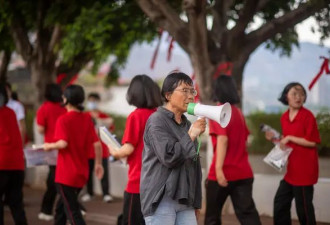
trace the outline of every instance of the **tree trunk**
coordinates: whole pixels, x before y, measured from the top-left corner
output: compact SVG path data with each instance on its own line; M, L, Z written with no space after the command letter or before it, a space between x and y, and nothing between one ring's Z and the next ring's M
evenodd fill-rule
M55 67L53 66L40 65L37 60L31 60L30 65L29 64L31 75L31 79L32 83L35 88L34 96L35 102L34 106L36 110L44 100L45 92L45 88L47 84L56 82L55 81Z
M7 72L8 66L10 62L11 56L11 51L5 50L3 54L2 60L0 68L0 82L7 82Z

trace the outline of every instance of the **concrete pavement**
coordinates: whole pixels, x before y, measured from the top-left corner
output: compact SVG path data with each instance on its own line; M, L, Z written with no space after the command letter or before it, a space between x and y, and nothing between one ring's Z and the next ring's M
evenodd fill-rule
M87 225L116 225L117 217L121 212L123 203L122 199L117 198L111 203L103 203L101 196L97 196L91 201L83 204L87 210L87 214L85 218ZM33 189L29 187L24 187L24 197L25 209L27 216L29 225L48 225L53 224L53 221L49 222L38 220L37 216L39 212L40 208L41 201L44 191L39 189ZM234 215L223 215L223 225L239 225L239 223ZM9 209L6 206L5 211L5 225L14 225ZM272 218L263 216L261 218L263 225L272 225ZM199 221L199 225L202 225L204 220L203 213ZM293 221L292 225L299 225L298 221ZM330 225L330 223L318 223L318 225Z

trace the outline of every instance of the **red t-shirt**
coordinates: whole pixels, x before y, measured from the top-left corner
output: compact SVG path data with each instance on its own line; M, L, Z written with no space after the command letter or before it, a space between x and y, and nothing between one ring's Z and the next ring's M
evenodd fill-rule
M293 149L288 159L287 171L284 177L284 180L293 185L302 186L312 185L317 183L318 177L318 155L316 147L309 148L289 142L287 145ZM316 121L314 115L310 111L303 107L302 107L292 121L290 121L289 116L289 109L282 115L281 120L282 129L284 137L288 135L304 138L309 141L317 143L320 143L320 137Z
M2 106L4 107L0 107L0 170L24 170L24 164L23 149L22 140L18 125L16 118L15 112L11 109L6 106Z
M234 181L242 179L253 178L253 173L251 167L248 160L248 154L246 148L246 143L249 132L247 127L243 116L241 112L237 107L232 105L231 108L232 109L231 120L226 128L222 128L217 122L210 120L209 125L209 132L211 136L213 147L214 154L213 157L209 172L208 179L216 181L216 169L215 171L216 158L217 136L223 135L228 137L228 145L226 154L223 166L223 171L225 176L228 181Z
M102 146L102 157L104 158L108 158L110 155L108 148L102 141L100 141ZM107 114L100 112L98 112L97 118L101 119L105 119L112 118L107 115ZM91 148L89 152L89 159L95 159L95 152L94 148ZM108 129L111 131L115 130L114 129L114 125L111 125ZM98 128L95 123L95 129L97 134L99 134ZM91 115L91 112L89 111L88 110L87 114Z
M55 141L54 138L55 127L57 119L62 115L66 113L67 110L63 107L62 107L60 103L56 103L49 101L45 101L40 107L37 112L36 121L37 119L37 124L44 127L45 128L44 139L45 142L50 143Z
M59 117L56 124L55 133L55 141L62 140L67 141L68 145L65 149L59 149L55 178L55 182L74 187L82 188L87 181L89 172L88 157L89 151L94 143L99 141L95 131L92 119L89 115L83 112L71 111Z
M134 150L131 155L127 157L127 162L129 166L128 175L128 182L126 188L126 192L133 193L140 193L140 179L142 163L142 153L144 145L143 141L143 137L146 123L150 115L156 111L156 109L138 108L129 115L127 119L126 124L124 135L122 140L122 144L129 143L134 146Z

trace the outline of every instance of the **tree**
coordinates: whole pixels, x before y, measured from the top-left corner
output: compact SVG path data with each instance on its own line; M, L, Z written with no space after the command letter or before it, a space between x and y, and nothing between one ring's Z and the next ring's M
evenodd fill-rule
M95 69L109 54L113 54L117 56L117 65L124 64L129 49L136 41L147 40L151 40L156 33L154 27L152 30L153 25L145 20L145 15L139 9L137 4L132 0L131 3L121 4L121 1L115 1L99 0L95 1L89 0L81 2L74 0L45 1L41 0L14 0L10 1L0 0L0 32L4 31L8 31L15 46L16 51L20 54L26 63L31 73L32 83L35 87L36 94L35 99L36 107L42 102L46 84L55 80L57 74L62 73L69 74L63 82L67 82L72 76L76 75L87 62L93 60Z
M178 7L178 1L156 0L136 0L140 7L153 22L159 27L167 31L174 37L177 42L189 55L200 89L201 101L210 103L212 91L212 79L219 65L228 61L232 63L232 75L236 81L239 93L242 97L242 81L244 68L251 54L257 47L266 42L266 47L272 50L280 48L283 55L290 55L291 50L293 45L298 46L298 37L294 26L313 15L318 22L319 28L323 35L321 39L329 38L330 32L330 2L327 0L309 0L305 1L297 0L279 0L275 1L263 0L181 0L182 5ZM256 29L252 29L251 25L258 17L263 23Z

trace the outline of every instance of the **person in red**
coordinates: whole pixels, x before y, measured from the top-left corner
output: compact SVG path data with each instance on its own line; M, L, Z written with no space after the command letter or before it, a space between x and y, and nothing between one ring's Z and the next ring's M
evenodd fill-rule
M100 126L104 126L108 128L112 133L114 130L114 126L113 119L109 116L99 110L99 104L101 100L99 93L91 93L88 95L86 107L88 111L86 112L92 117L97 133ZM104 175L101 180L101 184L103 196L103 202L109 202L114 201L112 197L109 193L109 186L108 159L110 155L107 146L103 143L101 143L103 152L102 153L102 163L104 170ZM93 195L93 172L95 157L95 153L93 148L91 148L89 156L89 178L87 184L87 193L82 196L81 200L85 202L90 201Z
M228 196L231 198L236 215L241 225L260 225L261 222L252 197L253 173L248 159L248 155L246 147L246 143L249 132L245 122L244 116L240 110L236 105L240 102L235 83L232 77L224 75L220 75L215 82L214 91L215 100L220 104L228 102L231 104L232 113L230 122L226 128L222 128L217 122L210 120L209 125L209 131L212 141L214 154L206 183L206 204L205 225L221 225L221 212L224 204Z
M23 202L24 165L23 146L20 132L16 118L15 112L7 106L8 98L5 85L0 83L0 225L4 225L4 199L6 199L6 203L10 208L15 224L16 225L27 225L27 221L24 209Z
M320 137L315 117L310 111L303 106L307 96L306 91L300 83L292 82L287 85L282 92L279 101L288 106L288 110L284 112L281 118L281 123L283 136L280 142L281 149L286 145L293 149L289 156L288 160L287 171L277 190L274 200L274 225L291 225L291 216L290 212L292 200L295 199L296 209L300 224L305 225L315 225L316 223L313 201L314 185L318 180L318 155L316 146L320 141ZM271 141L273 137L273 132L266 132L266 138Z
M162 104L160 89L156 83L151 78L146 75L137 75L132 80L128 89L126 98L128 103L137 107L127 118L126 125L122 142L122 147L117 151L108 146L112 156L116 158L123 158L127 157L127 162L129 166L128 177L128 182L124 194L123 221L122 225L141 225L145 223L141 210L140 197L140 181L142 161L142 153L144 145L143 142L143 136L146 123L150 115L156 111L156 108Z
M67 113L59 117L56 123L54 138L56 142L48 143L43 144L46 151L55 149L59 149L55 177L55 181L58 192L60 196L56 206L55 221L54 225L66 225L67 219L72 224L86 225L80 210L80 206L78 202L78 194L87 181L89 172L88 163L88 156L90 148L94 145L95 153L95 174L100 180L103 176L102 155L101 145L95 131L91 116L83 112L83 104L85 96L83 88L78 85L69 85L64 91L63 98L64 104L67 110Z
M62 91L60 86L56 84L48 84L46 86L45 97L46 101L40 106L37 112L36 119L39 133L44 134L44 142L50 143L55 141L54 136L56 122L58 118L62 115L66 113L66 109L61 105L62 101ZM43 197L41 206L41 210L38 216L39 219L49 221L53 219L53 215L52 215L54 203L56 198L57 193L55 183L55 175L56 165L50 165L47 180L47 189Z

